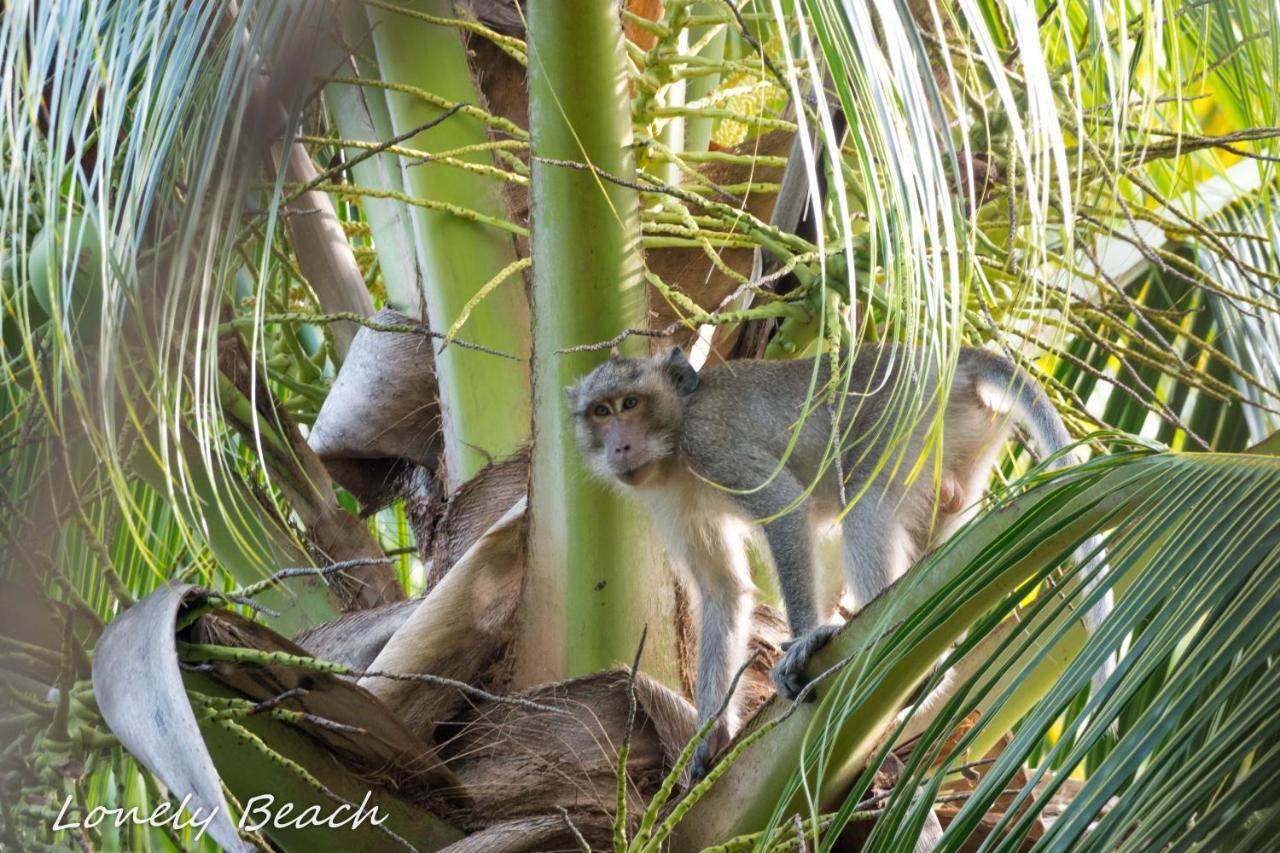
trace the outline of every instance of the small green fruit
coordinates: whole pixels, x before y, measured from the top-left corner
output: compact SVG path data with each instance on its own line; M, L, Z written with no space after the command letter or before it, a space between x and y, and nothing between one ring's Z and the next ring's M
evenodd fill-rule
M85 340L97 339L102 299L101 261L102 253L98 229L92 220L77 214L68 223L60 219L45 224L32 243L27 257L29 286L34 299L50 317L58 316L65 319L78 338Z

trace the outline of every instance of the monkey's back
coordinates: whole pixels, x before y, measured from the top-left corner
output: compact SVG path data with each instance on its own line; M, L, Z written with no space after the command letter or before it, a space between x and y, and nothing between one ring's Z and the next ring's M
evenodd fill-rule
M728 362L702 370L699 388L687 398L680 446L686 458L701 475L730 488L751 489L773 476L779 461L785 457L787 472L806 487L816 482L814 496L821 502L835 501L840 494L838 472L848 481L879 482L884 490L895 492L915 472L939 405L937 371L924 350L893 345L860 348L849 373L835 378L840 390L830 395L831 370L826 359L786 361L747 360ZM974 405L972 365L994 357L981 349L963 349L948 403L948 423L954 410L968 412ZM971 451L960 442L956 448L955 467L960 468ZM841 465L833 465L833 441L840 441ZM838 438L833 438L833 421L839 417ZM730 455L719 452L726 444L732 448ZM794 427L804 417L798 436Z
M816 474L830 450L833 418L838 414L844 433L863 436L892 431L892 423L921 408L916 394L902 394L905 389L893 380L901 373L901 359L912 351L899 347L865 347L859 350L843 393L833 396L826 392L831 378L828 361L814 360L779 361L747 360L728 362L702 370L699 388L687 398L681 447L696 465L708 463L700 449L722 446L726 440L734 443L744 462L768 462L770 471L785 454L789 465L800 476ZM887 434L872 442L873 446L859 448L856 441L845 443L845 455L871 449L870 457L886 445ZM788 454L794 428L803 416L803 425ZM926 380L926 396L933 396L932 370ZM881 422L889 425L884 431L871 428Z

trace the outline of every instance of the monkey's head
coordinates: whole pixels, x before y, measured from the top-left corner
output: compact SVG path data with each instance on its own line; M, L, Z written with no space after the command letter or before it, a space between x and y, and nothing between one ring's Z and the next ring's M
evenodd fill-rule
M609 360L567 389L568 403L574 419L576 440L589 469L599 477L637 487L651 479L676 452L686 396L698 389L699 376L678 346L666 353L652 358L624 358L614 352Z

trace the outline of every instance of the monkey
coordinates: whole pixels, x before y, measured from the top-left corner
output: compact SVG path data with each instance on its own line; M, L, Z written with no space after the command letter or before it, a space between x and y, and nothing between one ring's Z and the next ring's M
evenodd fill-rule
M815 537L839 523L847 584L859 608L866 606L922 556L943 543L967 517L965 511L984 491L1003 448L1015 428L1022 428L1053 468L1071 464L1070 438L1060 417L1038 383L1009 359L980 348L961 348L942 414L941 441L929 442L931 418L919 416L941 391L937 368L924 364L925 352L899 345L858 347L851 368L836 375L837 394L814 406L833 375L826 360L740 360L696 371L678 346L651 358L625 358L616 353L566 390L577 444L589 474L622 490L648 509L683 577L696 589L701 608L695 703L700 724L718 712L745 657L754 595L746 547L754 529L762 526L793 638L771 674L780 694L794 699L805 686L804 665L840 626L827 624L815 591ZM695 756L695 775L703 774L739 724L732 703ZM1109 590L1084 619L1091 629L1111 608ZM1105 560L1097 538L1083 543L1076 556ZM831 452L835 435L841 452Z

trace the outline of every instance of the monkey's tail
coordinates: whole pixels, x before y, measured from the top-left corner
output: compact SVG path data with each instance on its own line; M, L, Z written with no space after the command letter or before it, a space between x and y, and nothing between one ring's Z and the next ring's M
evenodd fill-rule
M981 349L966 349L960 358L973 372L977 392L984 405L999 413L1008 413L1015 423L1026 432L1039 453L1045 457L1054 456L1048 465L1052 468L1068 467L1079 462L1074 453L1061 452L1074 444L1060 417L1041 387L1032 377L1007 358ZM1091 536L1076 551L1075 556L1083 575L1091 578L1085 588L1086 596L1095 589L1109 571L1106 552L1101 537ZM1109 587L1101 598L1086 612L1083 622L1091 635L1113 608L1113 596ZM1093 678L1095 690L1110 676L1115 666L1114 656L1110 655Z

